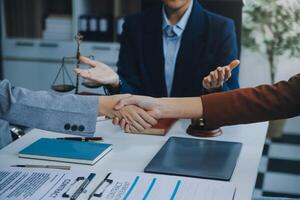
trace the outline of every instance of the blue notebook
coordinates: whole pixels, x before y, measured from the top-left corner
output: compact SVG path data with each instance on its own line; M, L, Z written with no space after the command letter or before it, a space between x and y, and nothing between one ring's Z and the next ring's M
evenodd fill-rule
M19 152L19 157L26 158L40 159L57 161L77 163L88 164L92 165L95 163L112 149L112 145L103 143L86 142L66 140L62 140L46 138L41 138L24 149Z

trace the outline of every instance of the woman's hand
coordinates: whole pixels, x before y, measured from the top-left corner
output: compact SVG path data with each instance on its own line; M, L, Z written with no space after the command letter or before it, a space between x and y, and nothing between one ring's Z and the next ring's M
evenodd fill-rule
M230 64L222 67L219 67L215 70L210 72L210 74L203 79L202 83L204 88L208 90L208 91L211 90L217 89L222 87L224 82L228 81L228 80L231 76L231 71L235 68L240 64L240 61L238 60L233 60Z
M82 77L83 78L95 83L105 85L110 85L113 87L118 87L119 83L119 77L116 72L115 72L107 65L101 62L95 61L83 56L80 56L80 61L90 66L92 68L88 69L80 69L76 68L74 69L75 73Z
M161 113L159 100L160 99L156 98L145 96L132 95L125 98L120 99L120 100L116 105L114 108L117 110L119 110L124 107L130 105L135 105L147 111L150 115L156 119L160 119L162 113Z

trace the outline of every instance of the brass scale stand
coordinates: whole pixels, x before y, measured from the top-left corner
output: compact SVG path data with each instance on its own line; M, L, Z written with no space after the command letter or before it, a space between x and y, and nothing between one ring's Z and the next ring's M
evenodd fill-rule
M79 59L81 54L80 51L80 45L83 39L83 37L79 32L75 37L75 38L77 45L76 57L63 57L62 60L62 64L51 86L51 89L58 92L69 92L75 89L75 94L78 94L79 86L79 75L76 75L76 83L74 87L74 85L70 75L67 70L65 65L67 61L76 61L76 68L80 68L80 59ZM101 87L101 85L92 83L93 82L84 82L81 84L88 88L96 88ZM62 72L62 84L56 84L57 80L59 77ZM67 84L65 78L65 74L68 79L70 83L71 84ZM90 55L89 58L94 59L94 56Z

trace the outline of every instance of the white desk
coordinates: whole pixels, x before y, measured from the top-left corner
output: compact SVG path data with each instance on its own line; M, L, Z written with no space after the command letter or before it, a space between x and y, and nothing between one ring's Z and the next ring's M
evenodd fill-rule
M184 132L191 121L187 120L181 120L176 123L165 137L144 135L126 134L122 132L119 128L111 125L111 121L97 122L97 130L94 136L100 136L104 137L106 143L110 143L114 145L113 150L100 160L94 166L74 164L69 164L47 161L18 158L18 152L33 142L42 137L61 137L65 134L53 133L35 129L20 139L4 148L0 152L0 166L7 166L17 164L56 164L61 165L63 164L72 166L72 169L92 170L97 172L96 180L87 187L88 193L80 196L80 199L86 199L90 191L96 187L96 182L101 181L108 172L114 169L137 172L142 172L144 168L170 136L191 137ZM243 146L236 168L230 182L234 183L237 187L235 198L237 200L250 200L255 184L258 167L261 156L266 135L267 123L257 123L257 124L233 126L223 128L224 134L218 137L210 139L218 140L242 142Z

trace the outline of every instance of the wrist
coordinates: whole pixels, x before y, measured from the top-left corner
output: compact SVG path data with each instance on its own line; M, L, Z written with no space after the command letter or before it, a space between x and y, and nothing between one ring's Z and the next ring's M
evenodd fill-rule
M120 94L121 90L120 87L121 89L121 82L118 78L118 81L113 83L114 84L106 85L104 88L105 94L107 95L111 95Z
M159 98L159 100L158 109L161 114L161 118L195 118L202 117L203 113L203 107L201 98L197 97L188 97L184 98Z
M105 116L109 115L109 96L102 96L100 97L99 98L99 104L98 115L100 116L105 115Z
M158 98L157 107L160 114L160 118L172 118L172 109L170 103L171 103L169 99L167 98Z
M211 88L206 89L208 88L204 88L204 93L207 94L219 92L221 92L223 88L223 85L220 85L222 86Z
M112 82L111 87L116 88L120 87L119 86L120 80L118 75L116 75L116 77L114 81Z

